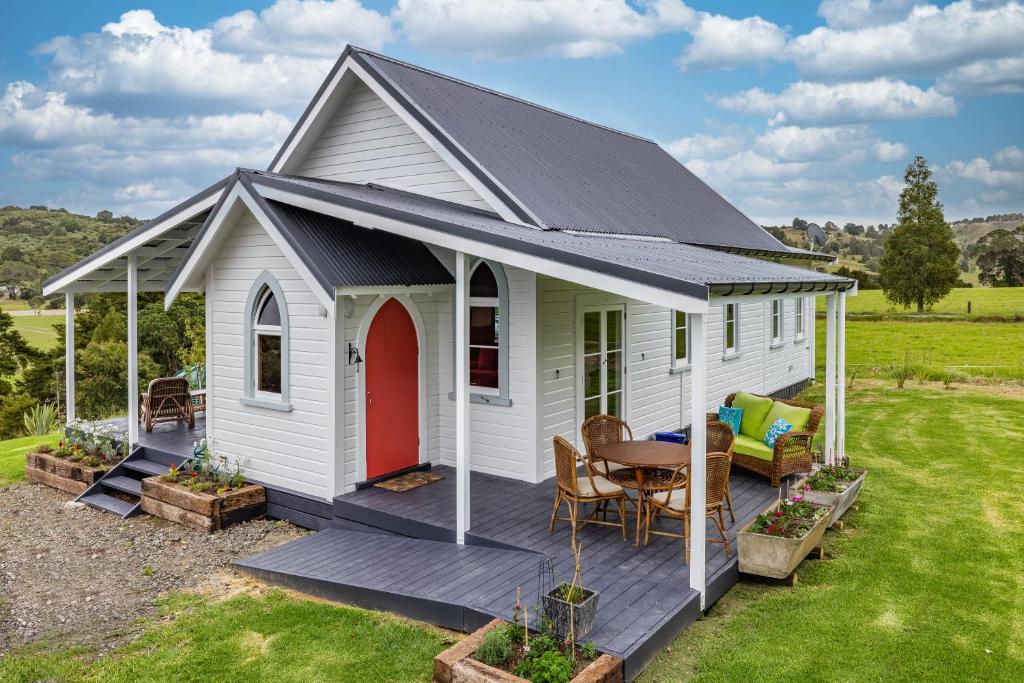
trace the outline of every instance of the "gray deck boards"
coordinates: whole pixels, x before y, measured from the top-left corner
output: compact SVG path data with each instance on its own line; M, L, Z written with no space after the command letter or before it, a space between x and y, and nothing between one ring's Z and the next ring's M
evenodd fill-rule
M574 565L567 522L557 522L553 534L548 529L554 490L552 479L537 485L474 472L471 479L471 521L466 547L453 544L455 524L455 472L444 466L433 468L444 479L401 494L372 486L334 499L334 516L342 527L350 520L373 526L375 533L336 527L237 563L244 570L271 581L365 606L392 610L453 628L471 628L495 616L509 618L515 609L517 587L521 589L523 602L531 608L539 603L541 563L549 559L557 582L571 578ZM590 637L601 650L624 657L627 678L634 678L658 651L699 614L699 595L689 588L689 570L683 563L682 541L654 536L646 547L634 546L635 517L630 515L626 542L617 528L588 525L576 535L582 547L584 584L601 592L597 622ZM737 522L728 526L732 543L736 529L776 499L779 493L761 477L735 470L731 482ZM735 582L735 552L727 558L721 544L707 544L706 577L717 589L714 599ZM679 520L660 523L679 525Z
M200 413L195 417L195 428L189 428L187 424L179 422L168 422L154 424L152 432L146 432L143 424L139 424L139 445L179 456L192 457L194 444L205 437L205 414ZM128 428L128 417L122 417L98 422L95 424L112 424L126 432Z

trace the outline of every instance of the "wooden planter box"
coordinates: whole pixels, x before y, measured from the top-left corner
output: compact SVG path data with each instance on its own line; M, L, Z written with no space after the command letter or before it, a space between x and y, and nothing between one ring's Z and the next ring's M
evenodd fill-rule
M748 530L756 520L752 520L739 531L737 536L738 554L738 568L739 572L779 579L783 579L791 575L796 568L811 551L819 545L826 529L831 522L832 512L826 514L801 538L794 539L753 533ZM765 514L769 514L779 506L780 502L765 510Z
M499 619L495 619L463 640L434 658L433 679L434 683L530 683L512 674L479 662L472 657L486 633L505 623ZM609 655L601 655L576 676L572 679L571 683L623 683L622 659Z
M68 459L63 459L49 453L30 452L26 454L25 476L29 480L46 485L77 495L83 492L108 471L104 468L97 468L74 462Z
M265 512L266 494L263 486L249 485L220 495L194 492L174 483L165 481L158 476L142 479L141 509L145 512L186 526L193 529L210 532L260 516Z
M850 484L844 492L827 492L811 490L804 490L802 493L804 500L813 503L833 506L831 520L828 526L832 527L853 504L858 496L866 476L866 470L861 470L860 476Z

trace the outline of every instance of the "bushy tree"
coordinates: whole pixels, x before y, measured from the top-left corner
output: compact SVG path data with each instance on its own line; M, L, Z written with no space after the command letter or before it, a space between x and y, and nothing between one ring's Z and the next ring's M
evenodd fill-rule
M76 354L76 411L84 419L100 419L124 413L128 402L127 377L128 352L127 344L121 341L93 341ZM161 374L158 365L145 353L138 353L138 376L140 389L145 387L148 382Z
M979 282L984 285L1013 287L1024 286L1024 224L1013 230L997 229L982 237L975 245L972 252L976 257L979 270Z
M898 223L886 239L885 252L881 260L881 281L886 296L892 303L907 306L915 304L919 313L946 295L959 281L959 263L960 252L951 229L944 219L942 204L937 200L937 186L924 158L917 155L905 171L905 186L899 198Z

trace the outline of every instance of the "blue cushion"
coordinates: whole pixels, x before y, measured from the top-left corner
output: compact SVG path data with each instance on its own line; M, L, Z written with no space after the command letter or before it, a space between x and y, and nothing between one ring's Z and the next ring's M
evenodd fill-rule
M768 429L765 435L764 440L765 446L774 447L779 436L788 432L792 429L792 425L781 418L778 418Z
M743 408L733 407L719 406L718 411L718 420L729 425L735 435L739 433L743 414Z

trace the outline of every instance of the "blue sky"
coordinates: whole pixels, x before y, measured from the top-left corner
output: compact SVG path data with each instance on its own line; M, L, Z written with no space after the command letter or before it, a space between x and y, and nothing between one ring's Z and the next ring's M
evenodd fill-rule
M105 209L149 218L239 166L264 167L344 45L350 42L653 139L760 223L788 222L796 215L817 221L893 222L904 167L914 154L923 154L934 167L949 219L1024 209L1024 8L1019 1L968 0L934 5L903 0L824 0L820 2L691 2L660 0L288 0L187 2L144 1L10 3L0 26L0 204L45 204L87 213Z

